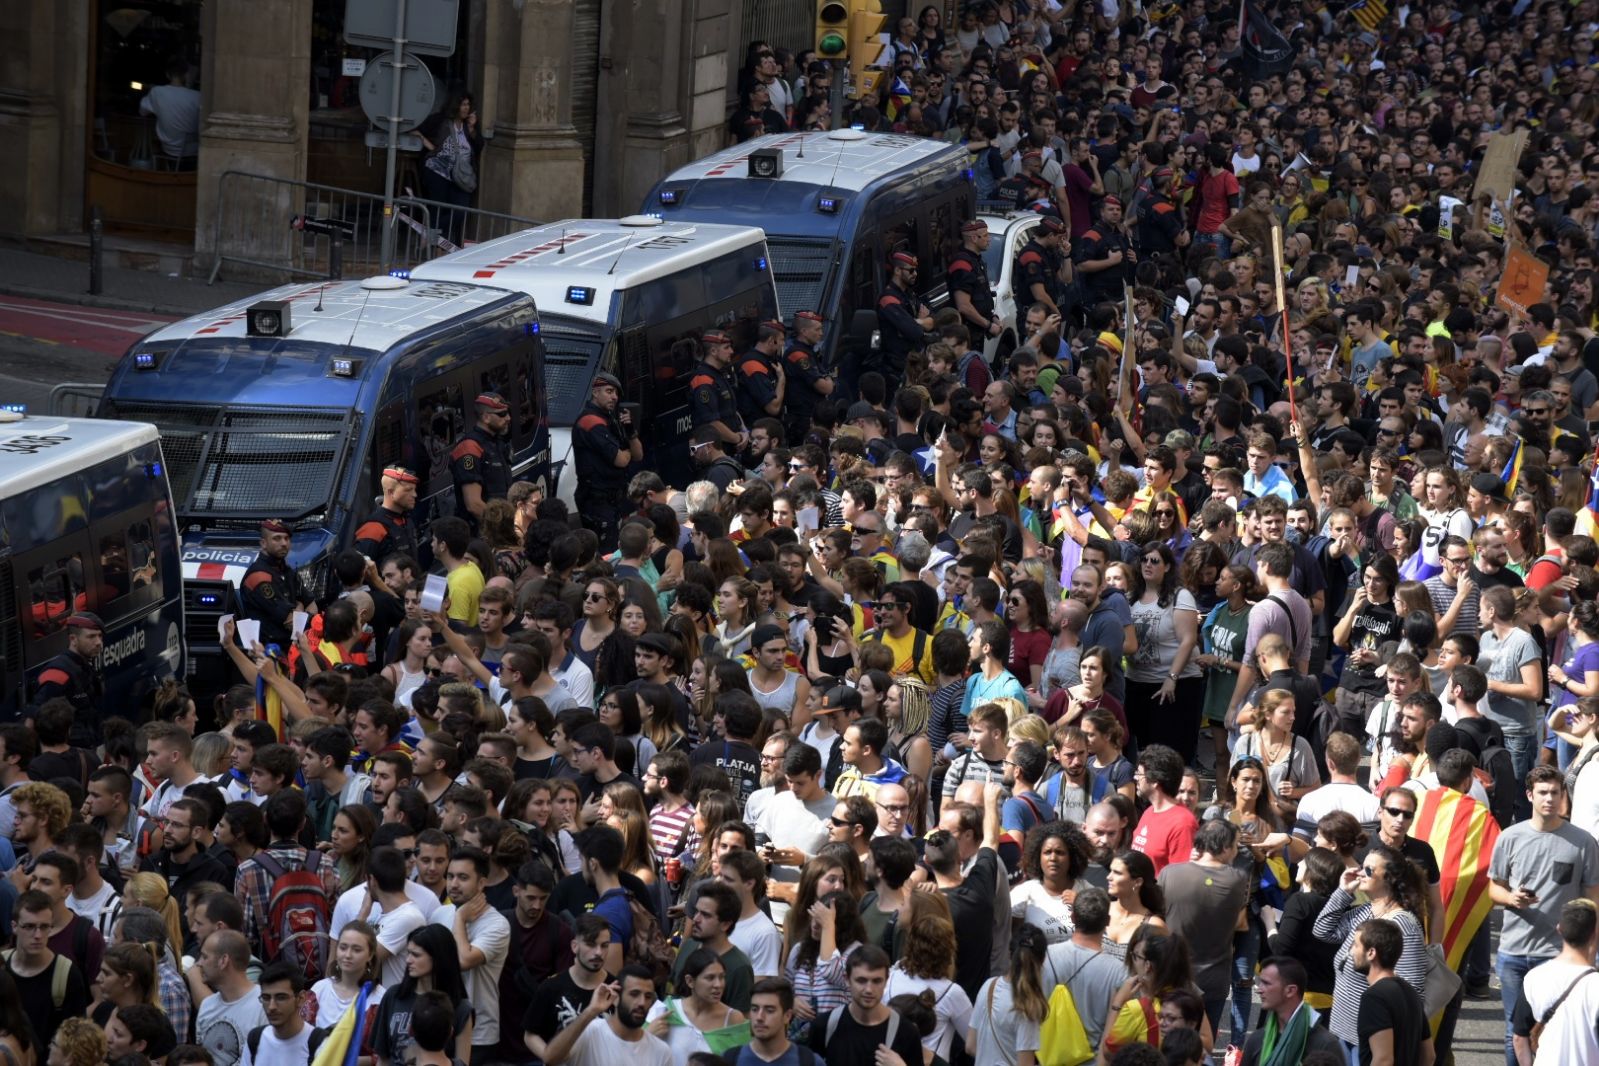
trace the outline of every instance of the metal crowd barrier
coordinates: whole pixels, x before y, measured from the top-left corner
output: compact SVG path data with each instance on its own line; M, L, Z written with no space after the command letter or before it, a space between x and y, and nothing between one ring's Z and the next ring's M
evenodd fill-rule
M213 265L208 282L215 283L226 262L299 278L363 277L382 272L384 196L307 182L231 170L221 174L213 236ZM458 249L460 245L490 240L538 224L532 219L440 203L409 195L396 198L390 224L394 230L394 253L389 268L409 268Z

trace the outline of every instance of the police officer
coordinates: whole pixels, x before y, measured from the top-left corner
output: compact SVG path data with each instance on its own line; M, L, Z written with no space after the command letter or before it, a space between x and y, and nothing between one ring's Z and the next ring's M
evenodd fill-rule
M38 687L29 708L30 719L47 700L63 697L73 705L74 717L68 743L91 749L100 742L101 703L103 695L103 680L99 664L103 643L103 624L96 614L80 610L65 620L68 644L66 652L47 661L38 678Z
M1066 225L1058 216L1044 215L1017 257L1013 270L1019 307L1043 305L1052 314L1060 315L1059 303L1061 290L1059 265L1062 257L1060 249L1063 242L1069 244Z
M607 372L596 373L591 385L591 395L574 424L572 438L577 480L575 500L584 525L599 534L601 551L609 551L615 546L618 524L625 507L630 465L643 460L643 446L629 411L619 405L621 386L619 380Z
M738 408L735 390L728 373L733 353L731 342L727 334L719 330L711 330L701 335L702 358L691 369L690 384L691 423L693 427L710 426L714 428L726 451L735 453L742 450L747 442L747 432Z
M1073 257L1082 278L1085 298L1091 303L1122 300L1124 283L1132 276L1132 270L1137 258L1122 222L1122 203L1116 196L1107 196L1102 199L1100 220L1087 230L1077 242Z
M393 466L384 469L381 477L382 503L356 530L353 547L380 567L385 559L392 555L402 554L418 561L418 546L410 515L416 503L419 480L415 473L403 467Z
M784 422L787 441L791 446L801 444L810 428L815 410L822 398L832 395L835 385L832 374L821 365L816 349L823 335L823 318L814 311L802 310L795 314L793 322L793 338L784 357L786 379L788 383Z
M754 347L738 360L735 370L739 411L746 427L752 427L761 418L780 417L783 410L786 391L786 379L781 363L786 331L781 322L764 322L759 327Z
M1136 250L1145 258L1161 254L1173 254L1189 244L1190 239L1181 211L1170 198L1173 170L1168 167L1160 167L1151 172L1149 193L1142 202L1134 233Z
M948 289L964 323L974 336L997 337L1003 332L1003 324L995 317L993 291L987 272L984 254L991 244L991 235L986 223L973 219L962 226L962 248L950 261L946 273Z
M287 562L291 541L290 528L281 521L268 519L260 525L260 552L245 573L240 593L243 617L260 621L260 640L265 647L275 644L287 655L290 644L293 611L315 613L315 605L305 591L300 575Z
M510 406L499 393L487 392L476 397L477 422L454 446L451 453L451 471L454 482L457 516L466 520L475 535L487 501L507 497L511 480L511 467L506 439L510 425Z
M895 252L890 259L892 275L877 303L880 343L874 368L887 375L892 387L903 378L908 354L923 347L932 340L933 318L927 306L913 296L919 263L915 256L905 252Z

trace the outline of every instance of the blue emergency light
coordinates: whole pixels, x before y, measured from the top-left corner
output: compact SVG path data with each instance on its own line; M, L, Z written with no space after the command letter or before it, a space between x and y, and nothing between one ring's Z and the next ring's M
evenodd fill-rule
M0 405L0 411L8 413L23 415L27 414L27 405L22 403L13 403Z
M411 272L407 269L390 269L389 276L399 279L406 280L410 280Z
M757 271L763 272L767 270L768 264L767 257L761 256L754 261L754 266Z
M156 357L153 353L145 352L141 352L134 355L134 366L136 370L153 370L156 365Z
M824 196L819 198L817 204L818 210L824 213L836 213L839 207L839 199L835 197Z
M540 334L540 325L538 321L533 321L526 324L525 331L527 335L534 336Z
M196 599L199 606L206 607L216 607L220 602L220 597L217 593L201 592L196 594Z
M662 189L659 194L659 200L662 205L673 205L677 203L679 198L679 191L671 189Z
M356 363L353 359L345 358L333 358L331 362L331 372L334 376L349 377L354 376Z
M569 286L566 291L565 302L586 306L592 305L595 295L595 291L592 287L578 286Z
M145 469L147 476L152 479L159 479L163 474L163 469L162 464L157 462L146 464Z

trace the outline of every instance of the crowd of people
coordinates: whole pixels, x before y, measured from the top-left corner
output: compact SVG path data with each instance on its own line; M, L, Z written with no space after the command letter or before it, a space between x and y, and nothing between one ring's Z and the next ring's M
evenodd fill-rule
M449 451L455 513L417 521L415 473L397 465L322 596L285 563L291 527L270 520L223 636L236 683L203 709L175 682L135 709L96 703L100 621L79 613L24 722L0 726L1 1054L8 1066L402 1064L1195 1064L1234 1048L1249 1066L1409 1066L1451 1061L1464 1001L1502 1001L1506 1066L1598 1061L1599 583L1592 421L1599 413L1599 163L1595 4L1266 6L1292 57L1275 70L1231 3L964 2L952 27L933 4L895 24L882 94L841 119L966 145L980 194L1043 216L1016 264L1017 345L982 353L999 334L981 223L963 227L944 265L893 257L875 351L848 369L815 356L829 323L807 310L702 336L693 377L695 482L671 486L650 468L614 377L600 373L574 432L578 509L511 477L501 396L476 397L477 424ZM828 125L829 65L755 42L733 135ZM1490 144L1524 135L1508 196L1477 194ZM1542 293L1507 302L1500 268L1513 247L1548 270ZM945 273L950 306L922 306L917 276Z

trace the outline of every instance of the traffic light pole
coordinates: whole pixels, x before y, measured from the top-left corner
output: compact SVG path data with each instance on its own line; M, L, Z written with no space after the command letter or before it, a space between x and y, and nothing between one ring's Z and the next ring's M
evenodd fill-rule
M830 60L831 72L829 98L830 117L829 128L840 129L846 126L844 113L845 101L845 80L849 71L848 60Z

